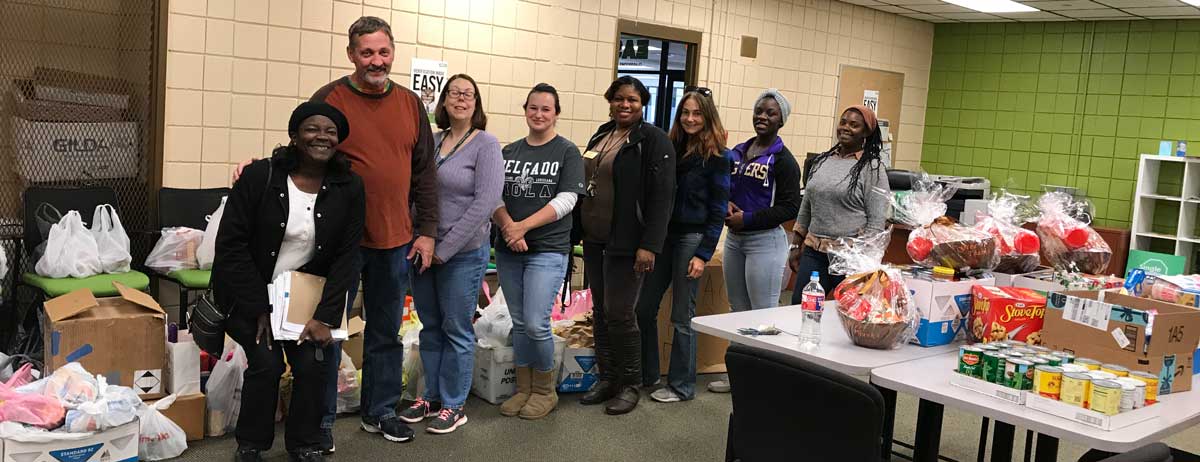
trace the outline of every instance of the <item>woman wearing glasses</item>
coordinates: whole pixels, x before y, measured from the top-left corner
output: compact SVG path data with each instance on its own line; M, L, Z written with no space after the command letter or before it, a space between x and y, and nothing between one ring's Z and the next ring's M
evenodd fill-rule
M671 323L674 329L667 385L651 394L651 400L666 403L690 400L695 397L697 337L691 325L700 278L707 262L712 256L722 231L729 197L730 165L725 144L727 136L708 88L686 87L669 135L678 156L675 173L677 188L666 241L653 271L647 275L638 302L637 310L642 342L643 386L654 386L659 378L659 346L657 332L657 317L660 302L668 286L672 287Z
M584 156L586 191L581 209L585 270L593 298L595 346L600 380L580 401L586 405L606 403L605 412L611 415L625 414L633 410L639 401L638 385L642 382L640 337L635 311L635 305L644 274L654 270L657 254L662 253L675 189L675 152L666 133L643 120L643 106L650 96L645 86L635 78L624 75L612 83L604 95L609 104L611 121L602 125L589 141Z
M503 160L497 138L485 131L487 121L480 93L474 80L464 73L450 77L439 98L435 111L435 123L442 131L435 136L440 215L433 262L429 268L417 266L412 285L414 302L423 327L419 337L425 384L425 394L400 413L400 418L409 423L416 423L433 416L426 428L427 432L437 434L450 433L468 421L463 409L471 383L474 366L475 337L472 323L482 279L489 258L490 216L500 202L504 181Z

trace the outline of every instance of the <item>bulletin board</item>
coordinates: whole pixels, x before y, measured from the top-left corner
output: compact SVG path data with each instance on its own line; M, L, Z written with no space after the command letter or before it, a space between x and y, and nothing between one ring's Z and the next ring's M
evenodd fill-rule
M904 82L904 74L900 73L847 65L841 65L838 86L838 97L834 117L840 117L842 110L849 106L864 103L864 94L868 92L877 92L877 103L876 114L879 119L885 119L889 121L893 147L900 141L900 120ZM896 160L895 148L891 157Z

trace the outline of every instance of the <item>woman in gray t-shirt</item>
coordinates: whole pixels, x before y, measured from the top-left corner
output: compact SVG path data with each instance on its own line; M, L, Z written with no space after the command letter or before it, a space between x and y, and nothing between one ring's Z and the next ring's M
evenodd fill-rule
M505 184L501 202L492 216L500 232L496 242L496 260L499 279L513 322L514 362L517 368L517 393L501 405L501 414L539 420L557 406L556 381L553 365L554 348L550 319L554 301L563 282L571 250L572 211L579 194L585 193L583 163L578 147L564 137L557 135L555 125L561 109L556 88L542 82L531 90L524 106L529 135L503 148Z

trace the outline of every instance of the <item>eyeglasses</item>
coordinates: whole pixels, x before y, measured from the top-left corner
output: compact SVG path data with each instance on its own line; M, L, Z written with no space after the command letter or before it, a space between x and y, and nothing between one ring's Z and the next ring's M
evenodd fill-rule
M704 87L692 86L686 86L684 89L684 93L695 92L707 97L712 97L712 90L708 88Z
M449 98L454 99L461 98L471 100L469 99L474 99L475 95L474 91L467 91L449 90L448 93Z

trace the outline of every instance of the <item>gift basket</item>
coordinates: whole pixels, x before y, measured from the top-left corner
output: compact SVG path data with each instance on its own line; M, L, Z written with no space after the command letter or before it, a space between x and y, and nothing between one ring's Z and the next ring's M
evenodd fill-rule
M1036 221L1037 209L1029 204L1029 196L1019 196L1002 189L998 194L989 201L986 214L980 213L977 217L975 229L985 232L993 236L997 242L999 254L999 262L993 271L1009 274L1023 274L1036 270L1040 262L1040 240L1034 232L1021 227L1023 223Z
M991 270L1000 262L996 240L991 234L959 224L944 216L947 209L946 201L953 196L956 188L935 182L923 174L913 185L913 191L892 201L896 212L896 220L913 227L906 248L909 256L917 264L927 267L941 266L960 271L977 270Z
M1089 226L1090 222L1089 206L1085 200L1077 200L1067 193L1055 191L1046 193L1039 199L1038 205L1041 215L1036 228L1040 239L1042 253L1055 268L1091 274L1102 274L1108 266L1112 256L1112 249L1095 230Z
M919 322L919 314L912 302L910 293L899 270L881 263L882 257L887 246L891 230L887 229L884 233L864 239L854 238L839 240L839 245L829 251L833 256L829 271L834 274L846 274L845 280L834 289L833 296L837 303L838 313L848 337L857 345L877 349L891 349L907 342L917 329Z

